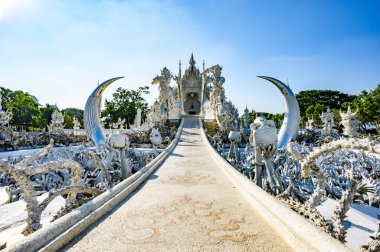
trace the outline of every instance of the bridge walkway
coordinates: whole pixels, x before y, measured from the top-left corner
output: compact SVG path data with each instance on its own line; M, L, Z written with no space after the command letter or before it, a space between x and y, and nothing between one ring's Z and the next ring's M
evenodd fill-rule
M202 138L198 118L194 117L184 118L184 126L180 141L172 153L157 171L129 197L122 202L109 214L91 226L65 247L63 251L230 251L291 251L290 247L282 239L259 215L232 184L210 155Z

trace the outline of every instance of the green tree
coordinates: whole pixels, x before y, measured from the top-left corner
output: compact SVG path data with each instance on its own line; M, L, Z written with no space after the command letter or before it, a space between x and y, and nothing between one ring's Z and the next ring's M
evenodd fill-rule
M82 109L74 108L66 108L61 111L64 115L64 120L65 128L67 128L72 129L74 125L73 122L73 121L74 115L79 122L80 122L82 128L83 126L83 116L84 112Z
M52 113L58 108L54 105L46 104L46 106L40 108L40 114L38 118L38 124L39 128L47 130L47 125L49 125L51 121L52 117Z
M0 87L0 94L2 98L2 102L1 105L3 110L9 110L10 108L10 103L12 99L12 97L13 91L9 89L2 87Z
M362 91L359 95L354 101L353 103L353 107L358 109L357 119L361 121L363 125L364 124L371 124L376 127L377 131L380 132L380 83L374 90L370 91Z
M316 109L318 110L323 106L327 109L328 106L331 109L340 109L344 103L350 103L354 101L357 96L348 94L333 90L308 90L304 91L300 91L296 96L299 104L301 116L303 121L307 121L307 115L306 110L312 105L315 107L309 109L309 114ZM319 105L317 109L317 104Z
M38 104L29 94L22 91L14 91L12 94L12 98L9 106L13 116L11 122L12 125L21 126L25 126L28 131L28 126L36 126L38 116L39 116L40 112Z
M327 107L324 105L319 103L315 103L317 104L311 105L310 105L306 110L305 114L307 118L313 118L315 122L315 124L320 125L322 124L322 119L321 121L320 115L327 110Z
M137 112L137 108L141 108L142 112L142 120L145 120L148 110L148 106L143 94L149 94L149 89L148 85L143 87L140 87L136 90L130 90L119 87L113 95L113 99L105 102L105 109L101 112L101 116L106 118L106 124L108 125L115 122L120 118L126 119L127 126L133 123L135 116Z

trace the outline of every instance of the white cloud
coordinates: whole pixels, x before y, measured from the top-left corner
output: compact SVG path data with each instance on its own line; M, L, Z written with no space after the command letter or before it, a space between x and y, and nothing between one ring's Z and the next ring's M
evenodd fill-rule
M0 0L0 21L2 21L9 17L13 14L19 11L21 11L29 8L34 5L35 5L36 1L37 0Z

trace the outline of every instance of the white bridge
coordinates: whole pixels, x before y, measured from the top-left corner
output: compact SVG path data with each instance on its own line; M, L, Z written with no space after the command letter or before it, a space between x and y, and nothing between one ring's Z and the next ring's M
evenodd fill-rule
M183 118L175 139L157 158L137 172L112 188L71 212L38 230L17 243L6 248L7 251L54 251L62 249L68 251L212 251L349 251L346 247L257 186L235 169L216 152L208 141L201 125L201 120L197 116Z
M300 216L263 191L239 173L216 153L208 142L197 117L188 117L184 119L178 144L159 168L148 177L143 184L125 198L101 218L95 218L93 225L86 224L87 228L74 228L72 234L68 231L54 242L45 249L55 249L64 244L64 250L75 251L202 251L294 251L318 250L323 251L346 251L345 247L328 235L319 230ZM93 213L98 217L104 213Z

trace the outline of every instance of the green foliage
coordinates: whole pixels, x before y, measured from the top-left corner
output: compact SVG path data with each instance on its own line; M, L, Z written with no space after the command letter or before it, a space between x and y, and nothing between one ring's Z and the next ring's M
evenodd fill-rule
M10 109L10 103L12 99L12 97L13 91L9 89L1 87L0 88L0 94L2 98L2 102L1 105L3 110L5 110L5 111Z
M354 109L358 108L357 119L361 121L365 124L369 123L373 125L380 131L380 83L373 91L362 91L358 96L346 94L338 91L328 90L308 90L299 92L296 96L299 103L302 120L302 122L306 122L308 118L313 117L317 125L321 124L320 115L329 107L334 114L335 123L337 126L340 121L339 109L346 110L349 104ZM11 124L15 126L25 126L31 128L41 129L45 128L51 121L51 116L57 106L47 104L43 107L39 107L38 103L29 94L22 91L14 91L0 86L0 94L2 97L2 106L3 110L9 110L13 116ZM106 118L106 124L115 123L119 117L125 118L128 126L133 123L138 107L142 108L142 120L146 120L147 110L148 112L146 100L142 95L149 94L149 87L145 86L134 90L128 90L120 87L113 95L112 101L106 101L105 108L100 115ZM68 108L61 111L65 117L65 128L73 128L73 117L77 117L83 128L83 110L75 108ZM253 110L249 114L249 120L251 124L257 116L263 115L268 119L274 121L277 127L281 127L281 122L284 118L284 114L274 114L263 112L257 112ZM240 117L241 125L244 126L244 116Z
M46 106L40 108L40 115L38 118L38 124L39 128L47 130L47 125L49 125L51 121L52 117L52 113L58 108L54 105L46 104Z
M357 119L359 120L364 124L370 123L374 126L375 126L378 132L380 131L380 83L374 90L370 91L362 91L359 95L354 101L353 103L353 107L360 109L358 110Z
M215 121L207 122L202 122L203 126L207 129L207 133L209 136L213 136L217 133L219 128L218 129L218 124L215 119Z
M67 108L60 111L64 116L64 127L67 128L72 129L73 127L73 117L75 116L81 124L83 128L83 111L82 109L74 108ZM47 125L51 124L52 116L53 112L58 109L56 105L54 105L46 104L46 106L40 108L40 115L38 119L38 125L42 130L43 128L47 129Z
M11 96L11 100L9 104L9 107L11 111L13 116L11 122L12 125L22 125L27 127L30 126L35 126L37 123L37 119L40 113L39 109L38 104L29 94L22 91L14 91Z
M73 121L74 115L79 122L80 122L82 128L83 126L83 116L84 112L82 109L74 108L65 108L60 112L64 114L64 122L65 128L67 128L72 129L74 125L73 122Z
M119 87L113 95L113 99L105 102L105 109L101 113L101 117L105 117L106 126L117 121L119 117L120 118L125 118L128 126L133 123L135 116L137 112L137 108L141 108L142 112L142 120L145 120L148 110L148 106L146 101L143 97L144 94L149 94L149 86L143 86L145 87L140 87L136 90L130 90Z
M326 106L319 103L314 104L316 105L310 105L306 110L305 115L306 113L306 118L313 118L316 124L319 125L322 123L320 116L323 113L321 112L326 112L327 108Z
M327 110L328 106L332 110L342 108L343 105L347 106L348 103L352 103L357 96L353 95L346 94L338 91L332 90L307 90L305 91L301 91L296 95L300 108L301 120L303 123L307 121L307 119L313 117L317 124L321 123L320 117L319 117L322 112Z
M296 96L300 107L301 115L305 113L307 108L311 105L317 104L323 105L326 107L330 107L330 109L336 108L337 109L341 108L342 104L347 102L350 103L358 96L346 94L338 91L332 90L307 90L305 91L300 91Z

